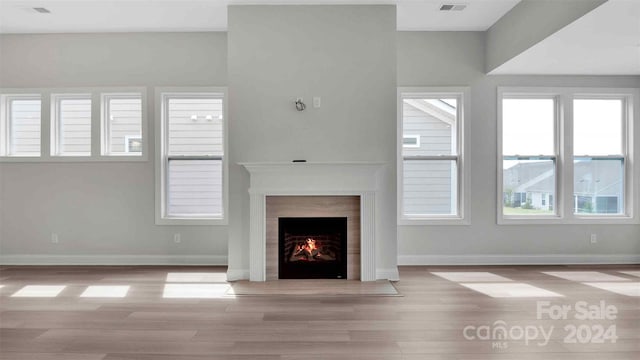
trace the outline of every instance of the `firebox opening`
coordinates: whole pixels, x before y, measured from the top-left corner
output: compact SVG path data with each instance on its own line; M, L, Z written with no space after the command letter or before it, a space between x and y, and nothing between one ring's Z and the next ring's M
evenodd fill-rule
M279 220L279 279L316 279L320 278L331 279L347 279L347 217L281 217Z

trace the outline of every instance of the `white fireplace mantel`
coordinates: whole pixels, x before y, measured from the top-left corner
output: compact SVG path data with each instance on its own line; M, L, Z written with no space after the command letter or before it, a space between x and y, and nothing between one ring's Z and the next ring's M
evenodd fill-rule
M361 237L360 241L361 257L361 281L376 281L375 259L376 239L375 227L376 221L376 197L379 191L379 172L386 164L378 162L341 162L323 163L319 162L287 163L282 162L268 163L240 163L250 174L250 266L249 277L250 281L266 281L265 249L266 251L265 204L266 196L323 196L352 195L360 197L361 220Z

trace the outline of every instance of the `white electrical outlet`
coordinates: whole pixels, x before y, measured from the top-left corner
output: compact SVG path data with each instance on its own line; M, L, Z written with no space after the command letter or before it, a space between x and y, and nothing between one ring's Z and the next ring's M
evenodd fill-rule
M54 233L52 233L51 236L51 242L55 244L59 243L59 241L58 234Z
M592 244L596 244L598 240L597 239L597 234L593 233L590 236L590 243Z
M174 233L174 243L181 243L181 235L180 233L176 233L175 235Z

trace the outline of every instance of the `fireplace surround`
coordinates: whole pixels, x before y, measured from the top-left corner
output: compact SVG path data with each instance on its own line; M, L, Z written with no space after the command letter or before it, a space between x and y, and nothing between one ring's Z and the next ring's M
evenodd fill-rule
M355 199L358 208L356 216L352 216L351 221L358 225L354 241L358 247L349 246L349 251L353 257L358 257L353 262L358 271L353 273L349 269L348 278L364 281L376 281L376 223L383 212L376 210L376 200L379 190L379 171L384 167L384 163L362 162L326 163L310 163L240 163L250 174L249 254L250 260L249 281L264 281L278 278L267 270L277 266L277 245L275 258L266 251L269 247L267 243L268 232L273 232L273 226L269 226L267 219L268 199L285 199L289 197L308 197L329 199L334 196ZM287 213L288 217L299 216ZM342 216L340 215L322 215L326 216Z

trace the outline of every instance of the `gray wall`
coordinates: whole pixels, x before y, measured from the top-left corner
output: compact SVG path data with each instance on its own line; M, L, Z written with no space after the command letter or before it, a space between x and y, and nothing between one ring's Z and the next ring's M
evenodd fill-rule
M638 87L640 76L601 77L555 76L483 76L483 37L481 33L411 32L399 32L398 37L398 86L470 86L471 108L468 114L470 142L469 163L471 167L471 226L399 226L399 263L433 262L450 263L475 262L552 262L562 258L579 260L592 258L596 261L604 255L615 255L611 259L640 255L640 225L496 225L497 172L496 147L497 86L546 86L567 87L574 86L597 87ZM592 246L588 241L591 233L596 233L600 241ZM635 138L640 139L640 128L635 126ZM635 158L640 156L640 150L636 145Z
M373 7L371 12L345 13L343 20L329 26L320 24L335 12L312 18L301 14L280 17L266 12L238 14L231 10L229 54L230 63L231 151L232 161L288 160L299 157L311 160L364 160L395 161L395 51L389 48L397 38L397 86L471 86L471 94L471 222L471 226L398 226L398 251L401 260L468 259L482 261L481 255L505 255L517 261L523 256L556 254L565 255L640 254L640 225L496 226L496 86L551 86L640 87L640 77L484 76L484 37L482 33L460 33L388 32L394 26L386 10ZM155 226L154 221L154 197L153 146L148 163L0 163L0 255L13 255L89 255L98 258L110 255L133 255L141 263L146 255L201 259L197 256L225 259L228 239L236 257L229 262L240 269L247 267L248 210L247 176L243 169L232 165L231 232L225 227ZM227 35L222 33L147 34L0 35L0 87L147 86L149 109L153 110L152 86L227 86ZM323 108L297 113L291 107L292 98L303 95L307 101L314 95L322 96ZM388 210L385 234L393 240L395 233L395 202ZM283 23L269 31L260 16ZM599 235L599 244L590 245L587 238L592 231ZM181 232L183 241L179 246L171 241L174 233ZM56 246L50 242L50 234L57 231L61 241ZM383 250L395 255L395 242L391 240ZM329 30L337 28L324 37L319 30ZM370 142L351 142L365 136ZM254 45L253 49L242 49L241 44ZM386 186L395 188L395 177ZM373 56L374 61L365 61L364 55ZM150 137L155 128L150 120ZM350 32L337 33L346 27Z
M98 263L157 262L226 263L227 229L223 227L201 226L156 226L154 218L154 147L150 146L149 162L72 163L0 163L0 254L5 258L30 261L20 255L44 255L33 259L37 262L74 262L93 261ZM149 138L153 139L154 107L153 86L226 86L226 33L138 33L126 34L0 35L0 87L147 86ZM182 241L179 245L173 242L173 233L181 233ZM51 244L51 233L59 234L59 244Z
M396 62L395 49L396 29L395 6L229 6L228 52L230 113L230 226L229 259L230 272L239 276L249 268L248 233L248 174L237 162L286 161L305 159L312 161L380 161L388 164L384 172L380 202L385 221L377 225L377 270L394 270L396 266L396 232L395 211L396 207L395 176ZM297 112L293 105L296 97L303 97L308 105L306 112ZM322 108L312 108L312 96L322 97Z

